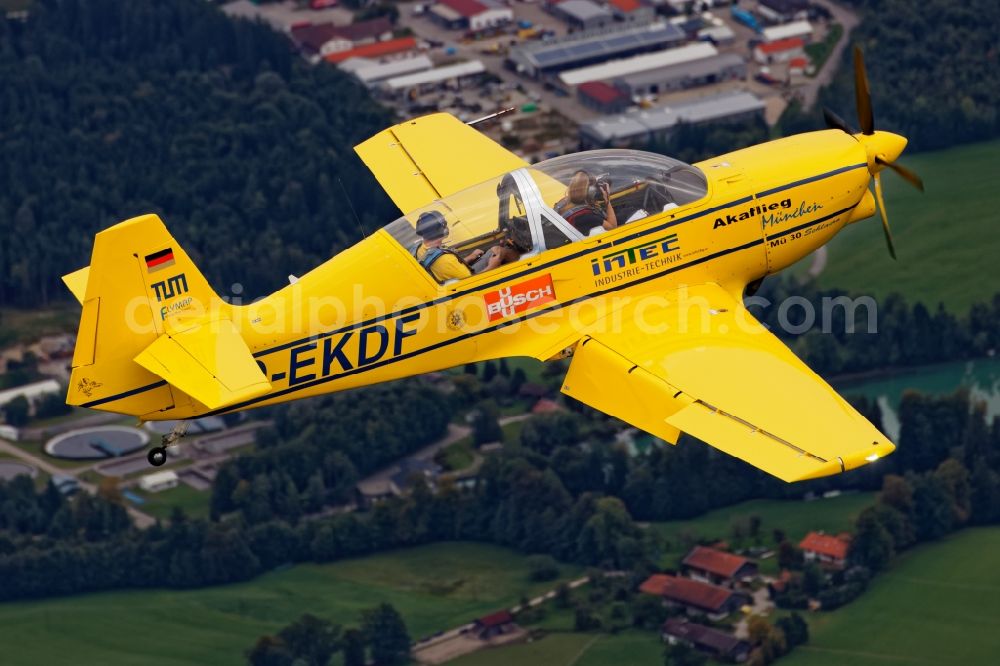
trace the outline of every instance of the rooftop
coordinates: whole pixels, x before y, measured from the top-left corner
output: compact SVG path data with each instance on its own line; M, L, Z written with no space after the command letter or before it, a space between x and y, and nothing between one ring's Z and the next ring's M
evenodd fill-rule
M476 620L476 624L486 627L492 627L510 623L514 621L514 619L510 612L506 610L502 610L482 617Z
M581 129L591 136L606 141L636 136L646 133L669 129L681 122L694 123L705 122L742 114L762 111L765 107L764 102L751 93L743 91L737 91L701 98L693 101L666 107L644 110L634 111L581 123Z
M485 68L482 62L478 60L468 61L432 69L420 72L393 77L385 80L384 85L391 90L397 90L435 82L444 81L449 79L477 74L484 72Z
M438 4L443 5L451 9L461 16L466 18L470 18L479 15L489 9L477 0L438 0Z
M367 44L345 51L330 54L325 56L325 60L332 63L338 63L349 58L358 57L374 58L412 50L416 47L416 39L411 36Z
M574 86L588 81L603 80L697 60L713 56L719 52L710 43L700 42L674 48L668 48L660 51L638 55L623 59L607 61L598 64L562 72L559 78L567 85Z
M609 103L624 97L623 93L613 86L603 81L591 81L582 84L578 87L579 92L601 103Z
M577 33L566 38L519 45L512 49L512 53L518 53L536 67L546 68L562 66L585 59L599 57L606 59L621 53L647 47L664 46L683 41L684 33L675 26L664 22L657 22L652 24Z
M651 83L658 83L672 80L688 78L698 78L732 67L741 65L745 62L742 56L734 53L723 53L691 61L667 65L622 76L620 80L631 86L639 86Z
M798 37L810 35L813 31L813 27L808 21L802 20L780 25L772 26L763 29L761 35L766 42L775 41L791 37Z
M611 12L604 7L597 4L591 0L565 0L558 5L559 11L570 16L579 21L584 22L599 17L612 17Z
M620 11L624 13L629 13L641 8L644 5L638 0L609 0L609 4L613 6Z
M845 559L847 555L849 544L847 540L838 537L817 532L810 532L806 536L799 544L799 548L805 551L809 551L835 559Z
M692 622L682 618L670 618L663 624L662 633L686 640L698 646L704 646L710 648L719 653L728 654L740 648L742 641L733 635L716 629Z
M683 560L683 564L720 576L729 578L734 576L741 568L751 562L746 558L711 548L697 545Z
M654 574L640 585L640 591L644 593L663 597L669 600L696 607L706 611L713 612L720 610L733 594L732 590L702 582L666 574Z
M794 37L758 45L756 48L761 52L765 54L771 54L796 49L801 49L805 46L802 38Z

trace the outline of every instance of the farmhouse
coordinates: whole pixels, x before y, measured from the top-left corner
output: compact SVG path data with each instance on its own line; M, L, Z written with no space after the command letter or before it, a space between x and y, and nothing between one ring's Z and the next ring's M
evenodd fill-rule
M682 565L693 579L718 584L731 584L735 582L747 582L755 577L758 572L756 563L737 555L712 548L697 545L682 561Z
M720 620L750 601L748 595L711 584L667 574L654 574L640 585L640 592L661 597L668 606L682 608L690 614L701 612L713 620Z
M488 640L494 637L515 632L518 628L511 613L505 609L479 618L474 621L472 631L480 640Z
M798 545L807 561L816 561L835 568L843 568L846 562L849 546L849 539L841 536L828 535L821 532L809 532Z
M725 632L692 622L682 618L669 618L662 627L661 634L664 641L672 644L685 643L717 659L727 660L740 663L747 659L750 649L749 643Z

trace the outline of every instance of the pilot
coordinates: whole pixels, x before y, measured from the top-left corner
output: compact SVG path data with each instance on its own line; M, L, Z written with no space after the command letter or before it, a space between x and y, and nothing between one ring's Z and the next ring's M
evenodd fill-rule
M422 240L414 246L413 253L421 266L440 282L468 277L473 274L469 264L481 258L484 253L481 249L474 250L463 259L451 249L443 247L443 242L448 233L447 223L441 212L432 210L421 213L416 224L416 233Z
M568 186L566 196L556 204L556 210L571 224L586 237L594 228L601 227L606 230L615 229L618 223L610 198L610 188L606 182L597 183L585 170L578 170L572 177ZM598 204L598 198L603 199L604 211Z

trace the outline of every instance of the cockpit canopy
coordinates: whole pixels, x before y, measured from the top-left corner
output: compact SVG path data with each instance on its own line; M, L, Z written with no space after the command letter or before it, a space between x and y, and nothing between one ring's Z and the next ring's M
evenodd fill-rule
M407 214L387 226L387 231L411 253L422 244L414 226L422 214L433 210L444 216L448 230L443 246L463 257L476 250L488 251L500 245L513 248L504 255L509 260L519 260L652 215L697 201L707 195L707 181L700 170L672 158L641 151L613 149L581 152L544 161L526 168L517 169L433 202ZM486 269L485 258L479 262L469 262L472 274ZM587 216L593 226L581 225L575 220Z

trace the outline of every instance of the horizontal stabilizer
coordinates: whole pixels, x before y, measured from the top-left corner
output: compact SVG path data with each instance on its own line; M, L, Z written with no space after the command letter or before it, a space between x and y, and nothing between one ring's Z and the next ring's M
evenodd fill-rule
M160 336L134 359L138 364L211 409L217 409L265 394L271 390L271 386L254 359L249 349L229 319L223 319L198 323L181 331L171 331Z
M83 303L85 299L87 286L90 272L90 266L88 266L63 276L62 280L81 304Z

